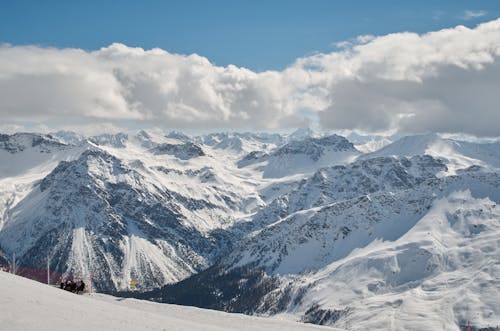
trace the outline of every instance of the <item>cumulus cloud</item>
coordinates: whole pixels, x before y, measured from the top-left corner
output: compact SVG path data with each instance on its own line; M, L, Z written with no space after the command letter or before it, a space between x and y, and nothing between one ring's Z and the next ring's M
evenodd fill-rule
M350 41L340 51L301 58L282 71L256 72L232 65L221 67L198 55L178 55L159 49L144 50L117 44L92 52L76 49L61 49L30 46L0 46L0 114L3 124L28 122L55 123L74 126L80 123L87 127L93 123L133 123L178 128L280 129L301 126L315 116L324 128L342 130L358 130L368 132L461 132L481 136L500 135L498 106L500 102L500 19L470 28L462 26L420 35L406 32L380 36L362 36Z
M289 94L287 83L282 80L280 73L271 71L258 73L231 65L224 67L213 66L206 58L196 55L187 56L172 54L160 49L144 50L140 48L133 48L120 44L113 44L108 47L92 52L75 49L60 49L33 47L16 47L5 45L0 48L0 113L2 118L14 121L62 121L74 123L84 121L117 121L130 120L178 128L206 127L259 128L272 129L302 125L305 119L295 115L292 102L285 96Z
M500 113L497 108L500 103L500 19L470 29L463 26L420 35L412 33L397 33L375 38L368 43L356 45L345 51L318 55L301 59L285 71L284 76L289 70L291 77L302 72L302 81L307 81L308 89L316 98L316 103L326 105L318 113L321 123L324 127L336 129L355 129L371 132L395 131L414 132L436 131L441 132L464 132L477 135L500 135Z

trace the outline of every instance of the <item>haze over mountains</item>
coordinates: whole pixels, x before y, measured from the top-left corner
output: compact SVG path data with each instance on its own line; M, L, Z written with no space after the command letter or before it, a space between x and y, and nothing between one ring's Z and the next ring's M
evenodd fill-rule
M500 142L481 143L449 139L433 134L404 137L393 142L391 138L351 136L356 144L339 135L322 135L304 129L291 135L263 133L218 133L190 136L180 132L162 133L146 131L85 137L71 132L49 134L19 133L0 136L0 264L11 263L14 253L19 267L44 268L49 256L51 270L84 276L92 273L96 290L112 292L127 290L130 279L138 280L141 296L156 301L194 305L234 312L285 315L292 319L356 330L403 329L455 330L472 318L478 327L499 326L500 319L500 250Z

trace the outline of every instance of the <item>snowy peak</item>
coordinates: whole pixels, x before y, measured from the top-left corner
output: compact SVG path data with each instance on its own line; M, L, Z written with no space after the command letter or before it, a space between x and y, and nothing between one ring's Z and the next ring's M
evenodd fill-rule
M176 139L180 141L185 142L191 141L191 137L179 131L172 131L165 135L166 138L172 139Z
M70 131L56 131L58 132L53 132L49 134L54 137L55 137L61 141L62 142L69 145L77 145L81 143L87 139L83 135Z
M407 165L408 159L403 159L394 166L407 169L406 173L417 175L428 162L436 169L428 173L424 170L420 175L431 179L415 183L410 189L402 187L377 192L297 211L252 233L239 243L217 268L205 271L196 276L201 280L211 278L217 290L224 305L239 300L237 295L231 296L229 280L242 286L245 291L248 271L253 270L253 291L256 295L248 305L253 312L268 304L279 312L307 315L314 308L322 313L311 320L321 324L326 313L333 317L326 323L350 329L353 324L363 330L372 330L378 327L389 329L397 325L397 329L408 329L418 324L421 329L431 320L446 321L446 325L463 325L464 317L469 315L471 307L476 311L498 311L498 291L493 281L496 269L491 266L498 262L498 247L495 243L500 229L497 202L480 196L498 188L498 173L487 173L477 176L472 172L465 171L462 175L439 178L432 175L443 166L429 157L410 160L414 166ZM483 314L476 322L480 325L499 325L498 314ZM481 298L464 304L464 297L468 298L482 292ZM407 318L393 320L389 318L395 311ZM415 317L416 307L428 317L420 319ZM170 292L179 293L184 288L179 284L180 290L174 287ZM456 189L467 186L472 190L461 191ZM373 315L374 310L383 317L379 319ZM387 161L380 159L374 168ZM443 306L443 301L455 303Z
M303 127L305 128L299 128L294 131L287 136L288 139L291 140L303 140L307 138L313 137L315 134L315 133L312 129L308 127Z
M346 138L353 143L358 150L364 153L369 153L374 152L388 145L393 142L392 138L378 135L362 135L355 132L351 132Z
M36 134L30 133L16 133L11 135L4 134L0 134L0 150L4 150L12 154L18 153L23 151L27 149L34 149L38 152L43 153L50 153L57 149L64 148L66 145L60 142L60 141L49 135Z
M365 158L379 156L408 156L421 155L425 154L429 147L438 142L443 142L444 140L434 133L429 134L408 136L402 138L392 143L373 153L364 156Z
M356 152L355 146L345 138L337 135L325 136L327 137L315 138L309 137L302 140L294 140L277 149L273 154L275 156L300 154L308 156L312 161L318 161L326 152Z
M246 153L257 150L268 150L274 148L282 143L285 139L279 134L245 132L241 133L235 132L227 132L223 133L213 133L197 137L195 140L200 143L219 150L225 150L237 153Z
M194 158L200 157L206 155L201 147L191 142L187 142L182 144L174 144L164 143L159 145L151 150L154 154L159 155L170 155L174 156L179 159L184 160L188 160Z
M375 152L363 155L362 158L370 158L378 156L391 156L395 155L408 156L428 154L436 158L440 158L445 159L451 174L455 174L457 170L466 168L476 164L494 169L500 168L500 142L492 143L482 143L459 141L449 139L445 139L436 134L427 134L425 135L417 135L404 137L386 146Z
M328 168L321 169L308 179L302 187L309 188L309 185L339 192L345 192L342 196L342 198L359 194L368 194L379 191L386 190L390 191L396 189L408 189L413 187L428 179L434 178L439 173L448 169L442 161L426 155L408 158L404 157L381 157L365 160L359 160L344 166L341 165ZM315 194L316 192L310 190L310 194Z
M346 138L336 135L315 138L309 137L302 140L294 140L290 141L284 145L275 149L269 153L264 153L257 151L248 154L239 161L238 166L241 167L256 165L258 170L262 171L265 178L277 178L291 175L312 173L320 167L338 164L342 164L354 160L360 153ZM266 164L261 163L266 162Z
M83 152L78 159L70 162L65 161L61 161L57 167L46 177L40 182L40 189L42 192L55 183L61 184L61 181L74 184L82 184L81 180L89 176L93 176L93 178L108 179L118 175L127 173L130 171L125 168L117 158L102 150L98 149L90 149ZM84 185L90 185L87 181Z
M104 134L90 137L88 140L93 143L99 146L106 146L116 148L124 148L126 147L126 143L128 140L128 134L122 133L119 133L115 134Z

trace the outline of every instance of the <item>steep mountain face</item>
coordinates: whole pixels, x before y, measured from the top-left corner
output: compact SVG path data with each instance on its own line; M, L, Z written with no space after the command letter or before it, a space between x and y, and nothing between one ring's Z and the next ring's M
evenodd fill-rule
M175 139L180 141L185 142L191 141L191 137L181 132L177 131L172 131L165 135L166 139L167 138Z
M10 135L0 134L0 149L8 152L13 154L21 152L26 149L31 148L36 148L39 152L44 153L50 153L54 149L56 149L64 145L60 142L49 135L43 135L27 133L15 133L17 134Z
M439 173L447 170L446 164L429 156L416 156L411 158L380 157L366 160L360 160L345 166L340 165L332 167L322 168L309 177L297 183L296 188L278 197L267 206L257 213L253 220L258 224L269 224L295 212L325 205L338 201L351 199L358 196L376 193L381 191L388 192L404 189L410 189L426 180L433 178Z
M57 139L49 135L36 134L30 133L18 133L11 135L1 135L0 150L0 232L6 218L7 211L12 208L28 194L31 190L34 182L40 180L56 167L60 161L74 159L89 146L83 144L78 146L70 146L62 143Z
M343 137L335 135L317 138L308 137L303 140L292 140L268 154L260 154L257 152L253 152L245 156L238 164L241 167L255 165L255 168L263 172L263 176L269 178L275 178L287 176L300 173L309 173L323 166L348 163L353 160L360 154L348 140Z
M303 154L308 156L312 161L317 161L329 151L340 152L347 152L345 151L354 152L355 150L353 144L343 137L336 135L331 136L316 138L309 137L303 140L294 140L288 143L272 154L276 156Z
M172 144L164 143L157 146L151 150L155 154L159 155L164 154L172 155L179 159L183 160L187 160L193 158L205 155L201 147L195 144L190 142L179 144Z
M480 199L488 197L496 204L500 199L500 195L497 188L500 183L500 176L495 173L478 173L474 171L464 171L461 175L443 178L437 178L431 175L412 187L402 187L389 191L380 191L314 207L306 207L274 222L255 234L246 238L238 248L234 249L229 265L242 265L249 264L261 266L269 273L284 274L300 274L307 270L317 269L345 257L354 250L365 246L375 240L394 241L408 231L426 214L436 200L450 195L459 187L468 186L473 197Z
M219 207L204 201L182 196L163 187L128 167L115 157L101 150L90 150L85 152L75 161L61 163L35 187L33 191L10 211L0 236L0 242L7 251L17 252L20 265L42 265L47 256L51 256L55 270L70 270L74 273L87 275L93 272L97 288L110 290L124 287L128 280L140 277L142 284L145 288L162 285L167 282L177 281L208 266L214 257L218 244L224 242L223 238L216 242L215 237L225 236L223 232L200 231L185 219L208 208L214 215ZM221 227L216 224L213 229Z

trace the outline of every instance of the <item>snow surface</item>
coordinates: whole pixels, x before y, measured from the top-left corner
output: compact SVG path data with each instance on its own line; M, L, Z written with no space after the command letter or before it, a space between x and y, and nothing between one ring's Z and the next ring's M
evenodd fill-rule
M334 330L334 329L289 321L277 318L265 318L253 317L240 314L232 314L190 307L162 304L132 299L123 299L101 294L85 295L78 295L49 286L24 278L0 271L0 329L9 331L26 330L115 330L123 331L154 330L176 330L180 331L203 330L309 330Z

